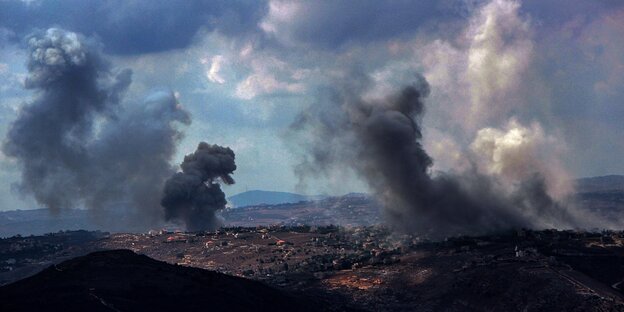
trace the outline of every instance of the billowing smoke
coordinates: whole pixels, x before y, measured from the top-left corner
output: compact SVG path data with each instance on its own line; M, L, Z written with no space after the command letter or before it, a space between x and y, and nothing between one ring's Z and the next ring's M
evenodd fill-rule
M236 168L234 152L230 148L213 145L201 142L194 153L186 155L181 165L182 172L176 173L166 182L161 203L165 210L166 220L179 220L184 222L188 230L194 231L215 229L220 226L220 222L215 213L225 207L226 203L225 195L221 189L218 180L228 185L235 183L231 175Z
M84 207L91 208L99 218L112 210L133 207L126 222L140 230L163 221L163 213L158 201L165 181L175 170L169 165L177 143L183 137L175 125L190 123L190 115L182 109L173 93L168 91L157 91L150 94L138 105L122 104L123 94L131 82L132 72L128 70L114 72L101 54L97 44L75 33L53 28L35 35L29 39L28 75L25 85L34 92L34 99L23 106L16 121L11 125L3 146L4 154L16 158L22 170L22 178L18 188L26 195L33 195L38 202L56 212L69 208Z
M512 118L503 129L487 127L479 130L470 146L470 150L482 173L496 177L509 188L516 184L529 179L537 172L543 176L547 193L552 197L558 200L565 200L573 191L572 178L567 172L561 161L566 150L560 139L546 134L539 123L533 122L530 127L524 126Z
M510 146L505 146L505 135L493 130L482 132L473 146L476 152L465 156L472 165L466 170L456 173L439 173L434 176L430 171L433 161L421 145L422 136L420 124L424 113L424 100L430 92L428 82L421 76L417 76L416 82L385 98L374 98L362 95L371 89L368 78L358 74L343 79L352 83L337 90L329 90L330 97L310 107L294 125L294 129L311 136L304 138L303 148L309 156L298 168L298 173L303 176L320 173L331 174L350 168L363 178L384 206L388 220L400 230L410 231L436 238L460 234L479 234L513 228L568 228L593 226L592 219L583 215L577 210L554 199L547 190L545 177L540 171L541 167L531 167L531 162L521 162L522 154L528 146L521 141L514 145L512 132ZM494 161L489 163L495 172L484 171L472 158L480 153L490 155ZM515 174L521 170L522 174L513 182L505 176Z

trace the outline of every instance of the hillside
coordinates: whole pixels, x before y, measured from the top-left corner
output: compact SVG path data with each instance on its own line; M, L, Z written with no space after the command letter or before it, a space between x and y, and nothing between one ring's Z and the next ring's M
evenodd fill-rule
M33 276L0 288L0 311L6 311L201 311L312 311L319 307L258 282L205 270L168 264L128 250L112 250L92 253L86 256L76 258L51 267Z
M0 288L0 311L30 310L97 311L106 309L118 311L301 311L303 306L315 311L521 311L624 311L624 294L621 289L624 278L624 232L528 231L509 231L477 237L452 237L440 242L422 240L418 236L397 234L384 227L364 227L308 226L272 227L232 227L213 232L180 233L164 232L149 235L124 233L102 236L98 233L70 233L0 240L0 262L10 267L0 268L0 280L13 271L30 267L44 260L58 264L33 277ZM89 245L92 250L110 250L59 263L54 258L76 253L75 249L86 250ZM159 262L123 249L128 249L164 262ZM305 300L324 304L320 308Z

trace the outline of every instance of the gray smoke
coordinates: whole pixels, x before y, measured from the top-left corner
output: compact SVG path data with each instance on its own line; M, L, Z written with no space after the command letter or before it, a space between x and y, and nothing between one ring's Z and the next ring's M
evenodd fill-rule
M304 178L309 175L342 173L345 167L352 169L366 181L368 185L382 203L389 221L400 230L414 232L435 238L461 234L478 234L514 228L576 227L586 225L574 212L551 198L546 191L543 178L538 171L518 185L510 193L495 177L482 175L476 168L459 174L442 173L432 176L430 171L433 161L421 145L422 136L420 123L424 113L424 100L430 92L428 84L423 76L417 76L414 84L405 87L394 95L381 99L368 99L361 94L371 89L367 78L353 74L350 85L342 84L342 88L326 91L329 97L307 109L292 126L297 132L312 135L301 140L308 156L297 169L297 173Z
M84 206L93 210L96 216L103 217L111 210L132 207L127 224L141 230L162 221L163 213L158 201L165 179L176 171L168 164L182 135L176 128L177 123L190 124L190 115L180 107L172 92L158 91L152 93L139 105L122 105L123 95L131 82L132 71L125 70L115 73L101 55L98 44L71 32L53 28L32 36L28 41L29 53L28 68L29 72L25 86L34 92L34 99L23 106L16 121L11 125L3 146L4 154L16 158L22 170L22 179L18 186L24 194L33 196L41 204L56 212L66 209Z
M220 221L214 213L226 207L226 200L225 195L221 189L218 180L228 185L235 183L231 175L236 168L234 152L230 148L213 145L201 142L194 153L186 155L181 165L182 172L175 173L165 184L161 205L165 208L166 220L179 220L184 222L189 231L211 230L220 226Z

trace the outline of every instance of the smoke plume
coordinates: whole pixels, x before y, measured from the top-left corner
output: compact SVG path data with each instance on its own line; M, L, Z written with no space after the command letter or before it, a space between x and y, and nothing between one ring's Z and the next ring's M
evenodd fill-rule
M514 228L564 228L592 226L591 219L573 208L554 199L547 190L545 178L538 167L530 167L531 163L521 168L513 168L501 161L497 155L494 159L500 162L491 168L502 170L499 175L482 170L470 157L479 156L477 152L465 155L473 165L460 173L439 173L433 176L430 171L433 161L421 145L422 135L420 124L424 113L424 100L430 92L428 82L420 75L414 83L385 98L373 98L363 95L371 88L367 77L358 74L343 79L352 83L327 92L331 95L304 112L293 126L300 133L310 133L303 146L309 155L296 171L302 178L312 174L332 174L350 168L363 178L384 207L388 220L400 230L415 232L435 238L461 234L478 234ZM475 150L485 154L491 151L488 147L496 149L491 143L499 133L492 131L481 133L481 138L474 145ZM520 169L526 171L513 182L505 177ZM497 150L512 153L524 151L523 146L515 150L499 146ZM502 155L505 159L511 155Z
M228 185L235 183L231 175L236 168L234 152L230 148L213 145L201 142L194 153L186 155L181 165L182 172L175 173L165 184L161 205L165 208L166 220L182 220L186 225L187 229L191 231L208 230L220 227L220 221L215 214L219 210L225 208L226 202L225 195L221 189L218 180Z
M141 230L162 221L163 213L158 201L165 180L176 171L169 164L181 135L176 124L190 124L190 116L180 105L171 91L157 91L150 94L138 105L122 104L122 98L131 81L132 71L126 70L115 72L101 54L98 44L71 32L53 28L30 37L28 41L29 51L28 67L29 73L24 86L34 92L34 99L23 106L16 121L11 125L3 146L4 154L16 158L23 172L18 187L24 194L33 196L41 204L56 212L69 208L84 207L92 209L99 218L113 210L130 206L134 208L129 214L128 225Z

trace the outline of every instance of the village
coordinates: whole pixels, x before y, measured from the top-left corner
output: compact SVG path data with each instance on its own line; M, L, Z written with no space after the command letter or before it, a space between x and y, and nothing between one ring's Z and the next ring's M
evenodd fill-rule
M550 291L565 294L572 303L576 295L593 298L592 304L623 305L624 299L620 286L624 276L624 272L620 264L624 258L624 232L591 232L547 230L541 231L520 230L480 237L452 237L435 243L415 236L395 233L382 226L351 227L327 226L277 226L229 227L210 232L190 232L155 230L144 233L111 233L78 231L28 237L14 237L0 240L0 278L5 283L21 278L67 258L102 249L128 249L155 259L178 265L196 267L261 281L276 287L313 294L325 300L346 300L354 302L356 308L363 304L378 307L393 307L393 303L398 304L422 299L423 295L436 305L445 304L443 298L464 287L490 289L494 285L502 289L521 283L542 289L545 297ZM538 296L529 300L542 300Z

